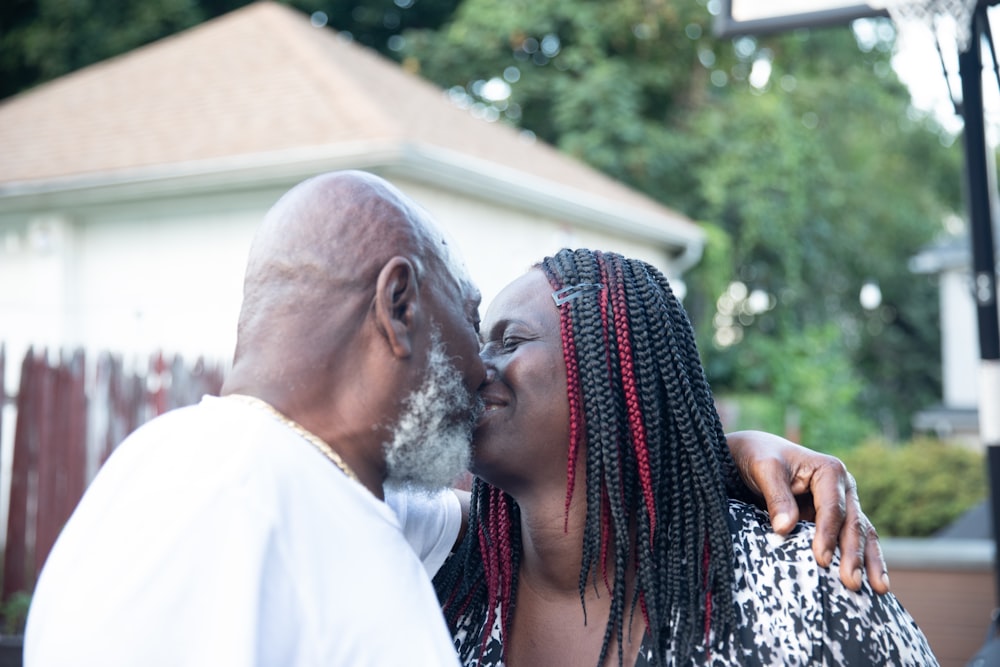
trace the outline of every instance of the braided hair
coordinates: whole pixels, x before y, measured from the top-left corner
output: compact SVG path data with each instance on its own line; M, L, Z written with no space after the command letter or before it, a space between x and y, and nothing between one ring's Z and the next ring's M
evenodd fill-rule
M709 652L710 630L721 648L737 625L733 596L734 558L727 518L727 494L743 497L746 493L728 448L687 316L663 275L654 266L613 253L565 249L539 263L553 289L570 297L559 306L562 343L566 366L570 427L566 508L577 489L575 477L577 458L585 451L586 509L579 588L582 605L587 585L604 585L610 593L611 607L598 665L603 665L613 638L617 640L620 665L625 620L638 610L644 615L656 663L689 661L699 649ZM514 608L521 548L519 508L511 496L477 478L473 483L469 527L464 541L435 578L435 586L452 633L463 618L474 627L492 628L499 608L503 634L508 637ZM469 641L459 647L463 663L484 652L489 635L486 631L481 646ZM635 574L634 593L626 600L626 573L633 566Z

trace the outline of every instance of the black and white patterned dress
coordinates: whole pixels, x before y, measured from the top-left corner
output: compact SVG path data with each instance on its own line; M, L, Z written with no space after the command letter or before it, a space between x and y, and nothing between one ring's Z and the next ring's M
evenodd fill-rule
M939 665L921 631L892 594L876 595L865 580L863 591L856 593L846 588L839 579L839 555L828 569L817 566L811 548L815 525L803 522L786 538L772 532L767 514L751 505L731 499L729 508L737 572L734 590L740 626L727 652L697 655L689 664L710 666L867 667L871 666L922 667ZM476 650L467 667L500 667L502 638L499 609L482 660ZM470 641L480 645L485 628L471 628L460 622L454 637L456 648ZM654 667L651 647L643 644L635 667ZM675 664L668 657L666 664Z

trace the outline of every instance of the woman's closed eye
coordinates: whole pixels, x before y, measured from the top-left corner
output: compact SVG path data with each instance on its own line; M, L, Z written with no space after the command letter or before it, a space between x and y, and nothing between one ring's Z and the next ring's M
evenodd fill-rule
M518 341L512 338L505 338L498 340L484 341L481 345L481 353L486 354L500 354L512 352L517 347Z
M506 332L501 336L491 340L486 340L481 343L481 352L495 354L510 353L516 350L522 344L530 339L524 336Z
M521 343L525 342L525 339L521 337L512 335L505 335L501 341L501 348L503 351L510 352L517 348Z

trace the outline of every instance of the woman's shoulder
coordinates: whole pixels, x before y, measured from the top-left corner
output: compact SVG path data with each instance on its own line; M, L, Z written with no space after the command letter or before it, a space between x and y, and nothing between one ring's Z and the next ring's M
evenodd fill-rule
M924 666L937 664L923 635L909 615L891 594L881 595L874 593L865 579L861 592L854 592L843 585L839 577L839 554L835 553L830 567L822 567L816 561L811 548L816 526L809 522L800 522L787 537L773 533L767 513L753 506L736 500L730 501L729 510L736 569L734 597L741 617L739 644L762 655L772 655L776 664L805 664L850 665L883 664Z
M755 560L765 560L806 561L815 564L815 560L812 555L811 546L815 533L815 524L801 520L789 534L782 536L773 531L768 514L763 510L751 504L732 498L729 502L729 522L738 559L741 554Z

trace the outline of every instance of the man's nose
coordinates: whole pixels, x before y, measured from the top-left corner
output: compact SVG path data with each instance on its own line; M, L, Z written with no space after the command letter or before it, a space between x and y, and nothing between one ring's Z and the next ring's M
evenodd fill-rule
M485 345L481 345L479 349L479 356L485 366L489 367L490 365L491 355L489 350L489 346Z

